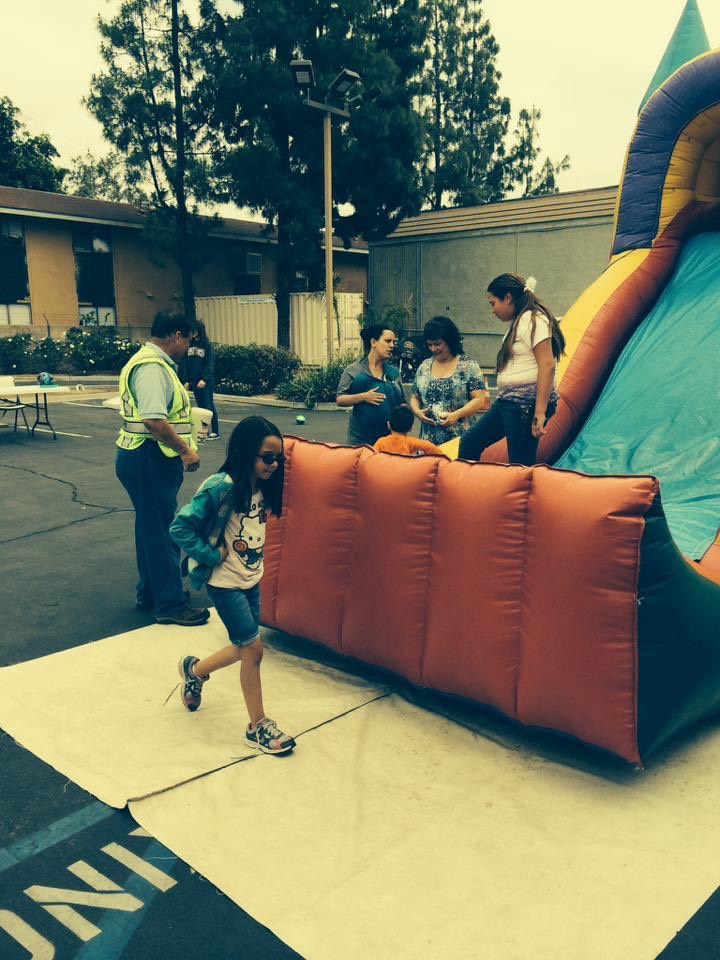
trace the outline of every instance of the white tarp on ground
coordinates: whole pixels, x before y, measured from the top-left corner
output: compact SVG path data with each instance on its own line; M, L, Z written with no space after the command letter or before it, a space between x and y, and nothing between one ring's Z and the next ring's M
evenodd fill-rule
M717 822L717 771L720 764L720 734L710 729L681 745L645 773L615 768L612 776L564 765L554 758L484 737L357 678L277 651L269 652L264 676L269 708L293 734L334 718L300 736L296 753L284 758L262 756L199 776L237 757L244 718L235 676L215 675L198 714L185 714L175 696L163 707L177 658L189 649L203 654L223 641L216 623L206 631L152 627L0 671L0 725L44 759L104 799L139 796L195 776L200 778L130 804L132 815L144 827L308 960L488 960L576 960L652 960L720 883L720 827Z
M207 627L193 628L154 625L0 670L0 727L33 753L109 805L121 808L131 799L162 790L256 753L243 742L247 719L239 684L239 668L228 668L215 674L205 687L202 709L191 715L181 705L178 689L167 699L179 679L177 663L184 654L207 655L227 644L227 634L213 610ZM281 652L268 649L262 667L266 709L292 736L329 720L383 693L384 688Z
M457 960L525 960L529 957L551 960L653 960L720 882L720 831L712 797L720 739L700 744L666 768L618 783L508 749L391 695L304 736L290 764L266 756L130 806L134 818L300 954L312 960ZM693 785L699 778L705 786L696 794Z

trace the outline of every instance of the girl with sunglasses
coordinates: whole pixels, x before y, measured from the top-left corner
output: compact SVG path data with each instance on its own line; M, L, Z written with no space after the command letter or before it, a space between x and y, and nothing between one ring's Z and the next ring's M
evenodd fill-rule
M192 713L200 707L203 685L216 670L240 662L240 684L249 716L245 737L247 744L266 753L281 754L291 751L295 745L293 738L283 733L265 713L260 674L263 648L259 633L260 601L260 583L263 573L263 553L268 512L281 515L284 475L283 438L277 427L264 417L250 416L236 425L229 440L226 458L219 472L209 477L200 487L190 503L179 512L170 529L170 534L189 557L188 570L192 586L198 590L204 586L228 632L230 644L203 660L188 654L179 663L182 703Z

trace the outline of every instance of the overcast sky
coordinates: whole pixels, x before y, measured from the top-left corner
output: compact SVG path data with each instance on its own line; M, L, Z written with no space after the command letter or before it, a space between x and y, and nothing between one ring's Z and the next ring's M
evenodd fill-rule
M541 148L555 160L568 153L573 167L559 179L563 191L616 185L639 105L685 5L685 0L543 0L485 0L483 6L500 47L501 91L511 99L514 113L521 107L535 105L542 110ZM0 95L7 95L22 110L22 117L33 133L48 132L64 162L88 149L102 154L105 148L98 126L79 101L88 91L90 75L100 67L96 18L117 6L115 0L23 0L16 4L4 0L0 36ZM710 45L720 45L720 4L715 0L698 0Z

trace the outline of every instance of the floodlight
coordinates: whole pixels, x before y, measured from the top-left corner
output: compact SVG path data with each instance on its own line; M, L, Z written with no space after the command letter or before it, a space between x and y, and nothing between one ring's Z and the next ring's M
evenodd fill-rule
M293 72L296 85L300 90L308 90L315 86L315 78L312 60L298 59L290 62L290 67Z
M328 89L327 97L329 99L335 96L345 98L352 87L361 79L359 74L344 67L331 83Z

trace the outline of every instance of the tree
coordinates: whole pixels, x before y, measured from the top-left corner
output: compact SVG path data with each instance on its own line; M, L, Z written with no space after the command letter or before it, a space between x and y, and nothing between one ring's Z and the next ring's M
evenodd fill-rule
M556 180L559 173L569 168L570 164L567 154L559 163L554 163L548 156L538 169L539 147L539 137L537 125L542 113L535 106L529 111L524 109L520 111L519 119L515 132L515 144L510 154L516 181L522 186L523 196L536 196L559 193Z
M336 183L334 190L336 204L349 204L354 212L336 216L336 229L348 247L352 237L360 236L367 240L384 238L404 217L417 214L421 208L422 188L419 166L425 135L424 123L415 106L421 90L420 77L425 57L429 19L418 0L373 0L351 28L357 34L353 46L353 61L362 72L364 90L377 93L351 112L351 119L342 132L343 136L334 155L333 173ZM339 67L345 64L344 43L335 54Z
M358 105L348 123L336 124L333 166L335 204L350 203L354 209L342 218L335 209L335 219L346 244L353 235L376 236L388 231L400 217L418 211L420 198L416 168L421 144L420 121L412 107L413 81L423 57L424 21L417 0L344 0L341 4L308 0L245 0L237 16L221 16L212 0L204 0L200 15L206 26L206 106L225 141L215 160L223 195L262 214L278 233L278 343L289 345L289 296L298 270L319 277L322 258L320 231L323 221L323 164L321 115L303 105L288 65L299 54L313 61L320 97L343 65L361 71L366 86L381 85L380 101Z
M143 185L144 181L143 172L134 167L129 168L123 156L116 151L111 150L103 156L97 157L90 151L72 158L70 168L65 176L64 189L72 195L109 201L130 203L139 206L149 206L150 198L147 190Z
M49 191L53 192L60 190L65 171L55 166L54 160L60 156L58 152L46 134L34 136L30 134L25 125L19 118L20 112L8 97L0 97L0 184L7 186Z
M570 165L567 156L558 164L547 161L544 174L536 169L539 110L521 110L512 146L507 143L512 104L500 91L501 75L495 66L499 47L483 14L481 0L424 0L433 20L424 75L423 113L428 130L423 166L426 204L435 210L447 205L472 205L500 200L519 186L541 192L556 188L555 176Z
M180 267L186 315L195 316L193 271L201 263L203 226L192 205L206 188L206 148L209 132L205 118L194 108L194 93L199 77L196 29L180 8L180 0L123 0L115 18L97 21L102 38L101 53L107 69L91 78L91 92L84 102L102 125L104 136L123 156L129 182L147 193L155 215L149 219L149 228L168 243Z

